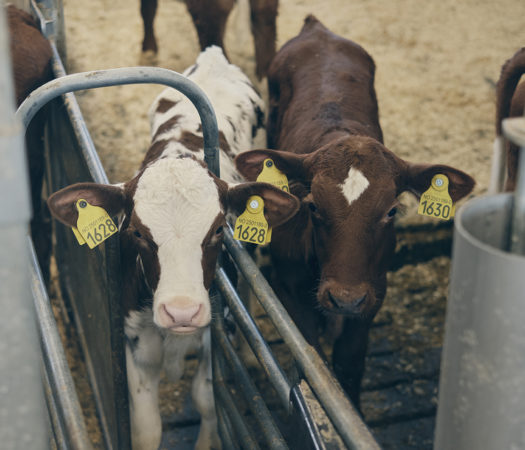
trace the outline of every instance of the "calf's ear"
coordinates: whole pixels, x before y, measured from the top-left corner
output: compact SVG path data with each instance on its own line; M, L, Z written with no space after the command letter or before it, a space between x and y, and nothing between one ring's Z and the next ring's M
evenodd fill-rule
M124 190L118 186L106 185L94 183L77 183L62 189L54 193L48 198L47 203L53 216L63 223L70 227L76 226L78 218L78 212L76 206L76 202L80 199L85 199L90 205L102 207L111 217L122 211L125 205L125 197Z
M300 203L297 197L267 183L250 182L244 183L229 187L226 198L226 207L237 214L241 214L246 208L246 203L251 196L257 195L263 198L264 202L264 214L270 228L271 227L276 227L286 222L296 214L300 207Z
M276 167L290 178L303 179L307 179L307 172L304 165L306 155L300 155L284 151L263 149L244 152L236 156L235 163L237 170L249 181L255 181L263 168L264 159L271 158L274 162Z
M449 182L448 192L453 202L455 202L469 194L472 190L475 184L475 180L463 171L454 168L446 165L440 165L418 164L408 163L405 179L405 186L403 190L409 190L419 197L430 187L432 179L436 174L443 174L448 178Z

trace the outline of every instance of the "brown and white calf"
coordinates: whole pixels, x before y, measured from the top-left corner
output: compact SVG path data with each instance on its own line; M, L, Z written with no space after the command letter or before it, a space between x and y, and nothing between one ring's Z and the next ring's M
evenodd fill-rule
M521 77L525 72L525 47L515 53L502 67L500 76L496 88L496 130L497 140L503 140L502 129L502 121L506 118L523 116L525 107L525 82L520 82ZM505 142L505 147L507 170L507 178L505 184L505 191L513 191L516 186L516 182L519 152L519 147L512 142Z
M333 365L335 373L353 402L359 407L359 389L363 371L370 323L382 304L386 291L386 275L395 247L394 218L399 207L398 194L407 190L418 196L428 188L434 174L443 173L450 179L450 194L454 202L468 194L474 185L472 178L457 169L442 165L416 164L402 160L384 146L378 115L378 108L374 86L375 65L371 57L362 47L331 32L313 16L308 16L299 35L285 44L276 55L270 67L268 76L270 107L267 130L269 146L280 150L256 150L239 155L236 160L237 169L249 180L256 179L266 158L272 158L278 168L289 177L291 192L300 198L301 206L297 215L284 225L274 229L271 246L274 274L272 285L308 341L319 350L319 326L336 335L333 351Z
M123 279L123 301L125 312L126 362L127 366L133 449L157 449L161 439L161 420L158 407L158 386L161 369L165 369L170 379L177 380L182 375L185 354L196 346L201 348L200 362L192 387L193 400L202 418L196 449L221 448L217 432L211 380L209 323L211 319L211 308L208 290L213 280L217 256L220 251L226 212L242 212L250 195L259 195L265 200L265 215L269 223L277 226L298 211L298 199L265 183L230 184L210 174L202 160L203 144L200 120L193 105L179 92L168 88L155 101L151 109L152 143L136 176L121 185L75 184L53 194L48 201L52 213L66 225L74 226L78 216L74 203L82 197L91 204L103 207L111 215L120 217L119 225ZM252 134L259 124L261 100L244 74L236 67L229 64L217 46L202 53L186 74L204 90L215 109L221 134L221 160L225 173L234 153L250 148Z
M250 19L255 48L256 68L256 74L259 79L266 75L267 70L275 53L276 31L276 20L278 5L278 0L250 0ZM213 45L217 45L224 48L223 41L227 20L236 0L185 0L188 11L192 17L198 36L201 50ZM154 32L154 23L157 7L157 0L141 0L141 14L144 26L144 37L141 51L157 53L158 47Z

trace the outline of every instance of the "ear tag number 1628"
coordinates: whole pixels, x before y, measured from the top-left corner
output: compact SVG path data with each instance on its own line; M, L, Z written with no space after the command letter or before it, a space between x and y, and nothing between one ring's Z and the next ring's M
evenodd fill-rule
M77 226L73 227L73 231L80 245L87 243L90 249L94 248L118 231L113 221L106 211L100 207L91 205L84 199L80 199L76 201L76 206L78 213Z
M455 207L450 196L448 191L449 181L445 175L441 174L437 174L432 179L431 186L422 194L418 210L418 214L438 218L445 220L451 219L454 215Z
M262 245L270 242L271 238L271 234L264 213L264 201L260 196L254 195L249 198L246 205L246 209L237 219L235 223L234 235L234 239L246 242Z

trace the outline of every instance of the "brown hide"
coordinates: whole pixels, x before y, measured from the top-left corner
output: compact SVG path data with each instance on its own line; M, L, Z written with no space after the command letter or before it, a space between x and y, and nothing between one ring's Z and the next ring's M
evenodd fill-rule
M301 208L298 214L283 226L274 229L271 246L274 273L272 285L308 341L320 350L318 328L323 325L335 330L333 323L338 322L333 354L334 369L347 393L358 407L359 386L363 371L369 324L382 304L386 291L386 275L395 247L394 217L399 206L397 196L406 189L419 196L429 187L433 176L441 172L449 178L451 198L456 201L469 193L475 183L471 177L449 166L415 164L402 160L384 146L374 86L375 63L362 47L330 32L314 16L308 16L298 36L286 43L273 60L268 75L270 106L267 131L269 146L280 150L256 150L238 155L236 161L237 169L249 180L256 179L266 158L272 158L276 166L288 176L291 192L301 199Z
M525 73L525 47L518 51L503 65L496 89L496 132L497 136L502 136L502 120L508 117L518 117L524 115L525 101L525 82L518 84L523 73ZM519 147L512 143L506 142L505 146L507 155L507 179L505 185L505 191L511 191L515 190L518 163Z
M283 149L297 153L309 153L337 137L355 134L371 136L382 143L382 132L379 124L377 103L374 88L375 65L372 59L362 47L331 32L312 16L308 16L300 35L286 43L275 57L269 70L268 79L270 102L270 109L267 128L269 147ZM295 90L300 86L300 93Z
M276 30L276 20L278 5L278 0L250 0L250 16L252 33L254 38L256 66L256 75L260 79L265 76L269 66L275 54ZM188 11L192 17L194 25L198 35L201 51L213 44L222 47L226 55L223 41L227 19L234 5L234 0L185 0ZM157 53L158 47L154 32L154 23L157 7L157 0L141 0L141 14L144 26L144 36L142 46L142 52L150 51Z
M52 53L51 48L48 42L42 35L35 21L30 15L23 11L18 9L12 5L8 5L6 9L10 41L10 49L11 53L15 86L16 104L20 105L30 92L51 79L51 72L50 61Z

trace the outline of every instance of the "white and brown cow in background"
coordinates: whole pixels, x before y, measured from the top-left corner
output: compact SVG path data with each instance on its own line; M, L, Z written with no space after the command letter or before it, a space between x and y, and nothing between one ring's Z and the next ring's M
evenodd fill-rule
M275 53L276 37L276 21L278 6L278 0L250 0L250 23L255 45L256 75L260 80L265 75ZM192 17L198 36L201 49L214 45L224 48L223 41L227 20L236 0L184 0L189 13ZM144 26L144 36L142 46L142 51L156 54L158 49L157 43L154 32L154 23L157 7L157 0L141 0L141 14Z
M158 383L163 367L171 380L177 380L183 373L185 353L193 349L201 347L199 367L193 381L192 394L195 405L201 416L201 427L196 449L221 448L217 432L211 378L209 325L211 318L211 307L208 292L214 276L216 262L221 246L226 212L242 212L250 195L260 195L265 200L265 215L270 225L276 226L284 222L298 210L298 199L265 183L230 184L212 175L203 162L203 140L199 116L192 103L177 91L168 88L155 101L150 112L152 127L152 143L136 176L121 185L76 184L65 188L52 195L48 201L52 214L67 225L74 226L78 217L74 202L81 198L94 205L103 207L112 216L119 216L125 319L126 355L133 449L156 449L161 441L161 421L158 405ZM221 163L224 174L233 182L231 158L237 153L250 148L253 132L261 125L262 101L245 75L236 67L229 64L218 47L212 47L201 53L195 64L184 73L203 89L215 109L220 130Z
M503 140L502 127L502 122L505 118L512 117L519 117L524 115L525 101L525 82L520 82L521 77L525 72L525 47L517 51L510 59L506 61L502 67L500 76L496 88L496 130L497 140ZM518 146L511 142L505 142L505 147L507 171L507 178L505 184L505 191L513 191L516 187L519 152L520 150Z
M299 35L284 45L273 60L268 73L270 107L267 130L269 147L282 150L256 150L239 155L236 160L238 170L249 180L254 180L260 172L265 158L272 158L276 166L289 177L291 192L301 199L300 211L284 226L274 228L270 246L274 272L271 284L310 344L320 350L319 329L323 327L336 335L332 358L335 373L354 404L359 408L359 388L363 373L369 327L386 294L386 275L395 247L394 217L399 207L398 195L405 190L419 196L428 188L434 175L444 173L450 180L449 192L454 202L471 192L474 180L459 170L443 165L415 164L402 160L384 146L374 86L375 65L368 53L358 45L331 32L314 17L308 16Z

